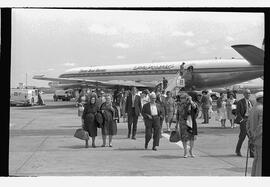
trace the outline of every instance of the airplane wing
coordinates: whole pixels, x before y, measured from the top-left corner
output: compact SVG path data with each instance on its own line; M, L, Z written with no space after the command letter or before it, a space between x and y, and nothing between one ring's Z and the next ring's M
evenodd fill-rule
M264 50L261 49L255 46L251 45L241 44L243 45L236 45L230 46L234 49L244 58L251 64L254 65L264 65Z
M132 86L144 88L155 87L156 85L152 83L140 83L133 81L115 80L105 81L91 80L87 79L69 78L54 78L46 77L43 75L36 75L32 78L35 79L40 80L55 81L56 81L63 84L70 84L75 85L73 84L84 85L88 85L97 86L95 85L102 86Z

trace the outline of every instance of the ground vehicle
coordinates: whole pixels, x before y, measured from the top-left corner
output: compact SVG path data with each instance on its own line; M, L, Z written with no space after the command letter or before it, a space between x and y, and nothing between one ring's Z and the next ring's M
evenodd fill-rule
M31 106L37 103L38 99L38 90L32 89L18 89L12 88L10 92L10 105L24 105Z
M56 90L53 96L54 101L58 101L56 100L61 99L63 101L71 101L69 100L73 97L72 96L69 90Z

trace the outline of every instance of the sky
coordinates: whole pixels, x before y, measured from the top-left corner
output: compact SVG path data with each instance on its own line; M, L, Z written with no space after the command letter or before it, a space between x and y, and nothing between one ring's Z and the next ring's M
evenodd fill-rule
M83 10L39 9L12 9L12 43L11 66L11 87L17 87L20 82L26 83L27 78L27 85L40 86L44 86L48 87L48 81L36 80L32 79L33 76L42 74L52 77L57 77L68 69L78 67L82 67L102 65L125 64L159 62L165 61L200 60L219 58L241 58L241 56L229 46L239 44L251 44L261 48L264 35L264 14L260 13L236 13L214 12L194 12L172 11L137 11L115 10Z

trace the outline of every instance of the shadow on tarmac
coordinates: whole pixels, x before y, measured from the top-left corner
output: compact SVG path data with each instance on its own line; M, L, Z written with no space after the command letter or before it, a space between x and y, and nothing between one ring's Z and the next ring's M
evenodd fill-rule
M169 155L148 155L144 156L141 157L145 158L149 158L162 159L174 159L185 158L183 156L179 156Z
M214 157L223 158L234 157L238 157L234 154L230 154L226 155L203 155L199 157L210 157L208 156Z
M143 148L117 148L119 149L114 149L114 151L145 151L145 149Z
M85 144L83 140L82 143L82 144L75 145L65 146L59 146L59 148L63 148L74 149L88 149L86 148L85 148ZM91 148L91 146L88 147Z

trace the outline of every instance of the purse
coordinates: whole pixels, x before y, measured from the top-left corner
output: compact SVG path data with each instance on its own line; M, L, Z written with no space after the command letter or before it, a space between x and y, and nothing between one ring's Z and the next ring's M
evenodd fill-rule
M89 140L89 136L88 132L81 128L80 128L76 130L74 136L75 137L82 140Z
M177 142L181 140L180 134L178 130L175 130L171 131L171 132L169 140L171 142Z

